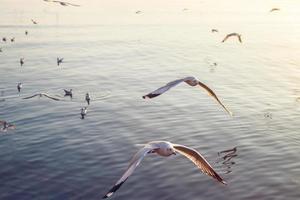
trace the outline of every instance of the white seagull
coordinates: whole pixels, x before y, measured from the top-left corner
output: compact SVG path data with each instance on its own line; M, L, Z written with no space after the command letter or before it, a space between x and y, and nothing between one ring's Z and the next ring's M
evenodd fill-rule
M4 132L5 132L10 129L15 129L16 127L16 126L5 121L0 120L0 125L4 126L0 129L0 130Z
M62 63L63 63L63 59L65 58L61 58L57 57L57 66L61 65L59 64Z
M184 82L191 86L198 86L198 85L206 90L223 108L232 116L232 114L223 104L218 98L216 94L207 86L203 83L198 80L197 78L193 77L187 77L180 79L167 83L165 86L161 87L154 91L142 97L145 99L148 98L153 98L158 96L164 93L173 87L183 82Z
M172 155L176 155L176 151L177 152L185 156L189 159L204 173L212 177L225 185L226 183L214 170L208 162L200 153L193 149L182 145L177 144L173 144L167 141L154 141L147 144L133 156L128 167L126 171L122 176L116 183L109 191L109 192L104 195L103 199L109 197L120 188L125 181L126 181L143 159L147 155L151 153L155 153L161 156L167 157Z
M21 68L24 64L24 58L20 58L20 62Z
M72 95L73 97L72 89L69 90L63 89L65 93L64 97L65 96L70 96L72 99Z
M53 97L52 97L45 93L37 93L39 94L35 94L31 96L23 98L24 99L29 99L37 96L42 97L43 96L56 101L60 101L60 99Z
M17 86L17 87L19 94L21 90L23 86L22 87L22 83L18 83Z
M222 41L223 43L230 37L237 37L240 43L242 43L241 34L237 33L230 33L229 35L228 33Z
M87 113L87 107L83 107L85 108L81 108L81 114L80 112L81 116L81 119L84 119Z

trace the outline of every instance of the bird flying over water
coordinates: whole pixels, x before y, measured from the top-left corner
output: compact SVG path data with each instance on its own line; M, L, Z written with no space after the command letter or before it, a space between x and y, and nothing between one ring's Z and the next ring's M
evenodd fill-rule
M63 1L59 1L53 0L55 1L46 1L48 2L52 2L57 3L63 6L72 6L79 7L80 5L67 2Z
M26 29L25 34L26 35L28 35L28 31Z
M142 12L142 11L139 10L134 13L139 14Z
M35 94L31 96L23 98L24 99L28 99L38 96L39 97L43 97L43 96L56 101L59 101L60 99L53 97L52 97L49 95L45 93L37 93L39 94Z
M20 92L22 88L22 83L18 83L17 85L17 89L19 93L20 93Z
M38 24L35 20L31 19L32 23L36 25L37 24Z
M20 58L20 62L21 68L24 64L24 58Z
M3 37L2 40L4 42L8 41L7 40L6 37Z
M87 113L87 107L83 107L85 108L81 108L81 114L80 112L81 116L81 119L84 119Z
M273 8L268 12L280 11L280 8Z
M219 31L216 29L212 29L211 31L212 33L217 32Z
M166 157L179 153L183 155L189 159L204 173L222 183L227 184L215 171L205 158L198 152L194 149L178 144L173 144L167 141L154 141L147 144L135 154L131 160L127 169L120 179L116 183L103 198L107 198L114 194L124 183L134 171L146 155L155 153L161 156Z
M189 85L194 87L195 86L199 86L206 90L223 108L232 116L232 114L223 104L218 98L216 94L206 85L194 77L184 77L186 78L178 79L177 80L167 83L165 86L161 87L154 91L148 94L143 96L144 99L149 98L151 98L150 99L158 96L164 93L170 89L183 82L184 82Z
M230 37L237 37L240 43L242 43L241 34L235 33L230 33L229 35L228 33L222 41L223 43Z
M72 99L73 94L72 93L72 89L69 90L63 89L65 93L65 96L70 96Z
M62 62L63 64L63 59L65 58L61 58L57 57L57 66L59 66Z
M15 37L13 37L12 39L11 37L11 42L14 42L15 41Z
M89 106L90 104L90 99L91 101L89 93L86 93L85 99L87 102Z
M10 129L15 129L16 127L16 126L5 121L1 120L0 121L0 125L2 125L1 129L0 130L4 132L5 132Z

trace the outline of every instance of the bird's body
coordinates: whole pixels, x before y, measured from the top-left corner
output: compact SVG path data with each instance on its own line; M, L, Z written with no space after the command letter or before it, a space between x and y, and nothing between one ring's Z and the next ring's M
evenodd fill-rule
M28 35L28 31L26 29L25 34L26 35Z
M151 98L150 99L158 96L164 93L170 89L183 82L193 87L198 85L207 91L224 109L231 115L233 114L223 105L223 104L218 98L216 94L207 86L194 77L184 77L186 78L178 79L177 80L167 83L165 86L161 87L154 91L148 94L143 96L144 99L149 98Z
M12 39L11 37L11 42L14 42L15 41L15 37L13 37Z
M217 32L219 31L216 29L212 29L211 31L212 33Z
M20 62L21 68L24 64L24 58L20 58Z
M17 85L17 89L20 94L20 92L21 90L23 86L22 87L22 83L18 83Z
M89 106L90 104L90 99L91 101L89 93L86 93L85 99L87 102Z
M181 145L177 144L173 144L167 141L154 141L148 143L133 156L127 169L120 179L116 183L103 198L107 198L114 194L122 185L129 177L134 171L137 166L138 166L145 156L151 153L154 153L161 156L166 157L179 153L185 156L189 159L204 173L212 177L225 185L226 183L214 170L211 166L202 155L195 150L191 148Z
M65 58L61 58L57 57L57 66L59 66L62 62L63 64L63 59Z
M38 24L35 20L31 19L32 23L36 25Z
M273 8L268 12L280 11L280 8Z
M65 95L66 96L70 96L72 98L73 95L72 90L73 89L68 90L64 89Z
M7 40L6 37L3 37L2 40L4 42L8 41Z
M5 132L10 129L15 129L16 128L15 125L9 123L5 121L0 120L0 125L2 125L2 128L0 130L4 132Z
M55 97L53 97L45 93L39 93L35 94L31 96L23 98L24 99L30 99L34 97L38 97L36 96L40 97L44 97L43 96L56 101L60 101L60 99Z
M81 108L81 114L80 112L81 116L81 119L84 119L87 113L87 107L83 107L85 108Z
M222 41L223 44L229 37L237 37L240 43L242 43L241 34L237 33L230 33L229 35L228 33Z

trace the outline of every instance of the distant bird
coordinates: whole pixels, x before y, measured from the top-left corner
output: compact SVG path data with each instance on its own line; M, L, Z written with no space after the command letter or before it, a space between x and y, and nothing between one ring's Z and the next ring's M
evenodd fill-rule
M65 58L61 58L57 57L57 66L59 66L62 62L63 64L63 59Z
M15 37L13 37L12 39L11 37L11 42L14 42L15 41Z
M24 64L24 58L20 58L20 62L21 68Z
M139 10L134 13L139 14L143 12Z
M72 90L73 89L68 90L64 89L65 95L66 96L70 96L72 98L73 95Z
M28 35L28 31L26 29L25 34L26 35Z
M0 130L4 132L5 132L10 129L15 129L16 127L16 126L5 121L0 120L0 125L4 126L0 129Z
M134 171L146 155L155 153L161 156L166 157L173 155L176 155L176 151L177 152L183 155L189 159L204 173L212 177L221 183L226 184L226 183L215 171L204 157L198 152L194 149L178 144L173 144L167 141L154 141L148 143L133 156L126 171L122 176L103 198L107 198L114 194L124 183Z
M223 104L218 98L216 94L206 85L198 80L194 77L184 77L186 78L179 79L168 83L164 86L159 88L156 90L142 97L145 99L147 98L151 98L150 99L158 96L164 93L170 89L183 82L184 82L189 85L195 87L193 86L198 86L198 85L207 91L224 109L231 115L233 114L223 105Z
M189 9L185 8L181 11L189 11L187 10Z
M37 24L38 24L35 20L31 19L32 23L36 25Z
M280 11L280 8L273 8L268 12L279 11Z
M20 92L21 90L23 86L22 87L22 83L18 83L17 85L17 89L20 94Z
M61 1L53 1L51 2L58 3L63 6L74 6L79 7L80 5L67 2Z
M216 29L212 29L211 31L212 33L217 32L219 31Z
M227 34L223 40L221 41L224 42L230 37L234 37L234 36L238 38L239 42L242 43L241 34L235 33L229 33L231 34Z
M3 37L2 40L4 42L8 41L7 40L6 37Z
M90 97L89 93L86 93L85 99L87 102L89 106L90 104Z
M38 93L36 94L35 94L31 96L23 98L24 99L28 99L38 96L39 97L43 97L43 96L56 101L60 101L60 99L53 97L52 97L49 95L45 93Z
M81 114L80 112L81 116L81 119L84 119L87 113L87 107L83 107L85 108L81 108Z

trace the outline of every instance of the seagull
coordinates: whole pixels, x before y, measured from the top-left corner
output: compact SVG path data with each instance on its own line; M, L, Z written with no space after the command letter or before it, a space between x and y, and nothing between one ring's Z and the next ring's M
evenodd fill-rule
M15 37L13 37L12 39L11 37L11 42L14 42L15 41Z
M280 8L273 8L268 12L279 11L280 11Z
M52 97L45 93L37 93L39 94L35 94L31 96L23 98L24 99L29 99L37 96L42 97L43 96L56 101L59 101L60 99L53 97Z
M20 93L22 87L22 83L18 83L17 86L18 92Z
M137 166L138 166L145 156L151 153L155 153L161 156L167 157L172 155L176 155L176 151L177 152L183 155L189 159L204 173L212 177L218 181L226 185L226 183L214 170L205 158L198 152L194 149L178 144L173 144L167 141L154 141L147 144L135 154L131 160L129 165L126 171L122 176L109 191L109 192L104 195L103 199L109 197L115 193L129 177L134 171Z
M189 9L186 8L182 9L182 11L189 11L187 10Z
M70 6L68 5L73 6L79 7L80 5L75 4L67 2L61 1L53 1L51 2L58 3L63 6Z
M61 65L59 64L62 63L63 63L63 59L65 58L61 58L57 57L57 66Z
M16 127L16 126L5 121L0 120L0 125L4 125L3 126L0 130L4 132L5 132L10 129L15 129Z
M2 40L4 42L8 41L7 40L6 37L3 37Z
M85 108L81 108L81 114L80 112L81 116L81 119L84 119L87 113L87 107L83 107Z
M221 41L224 42L230 37L236 36L238 39L240 43L242 43L241 34L235 33L229 33L231 34L227 34L223 40Z
M139 14L142 12L142 11L139 10L134 13Z
M85 99L87 102L89 106L90 104L90 97L89 93L86 93Z
M24 64L24 58L20 58L20 62L21 68Z
M26 35L28 35L28 31L26 29L25 34Z
M72 99L72 89L68 90L64 89L65 95L66 96L70 96Z
M37 22L32 19L31 18L32 23L36 25L37 24L39 24Z
M218 98L216 94L207 86L203 83L198 80L197 78L193 77L184 77L186 78L178 79L177 80L167 83L165 86L161 87L154 91L142 97L145 99L147 98L151 98L150 99L158 96L164 93L173 87L183 82L184 82L191 86L198 86L198 85L206 90L223 108L232 116L232 114L223 104Z
M216 29L212 29L211 31L212 33L217 32L219 31Z

